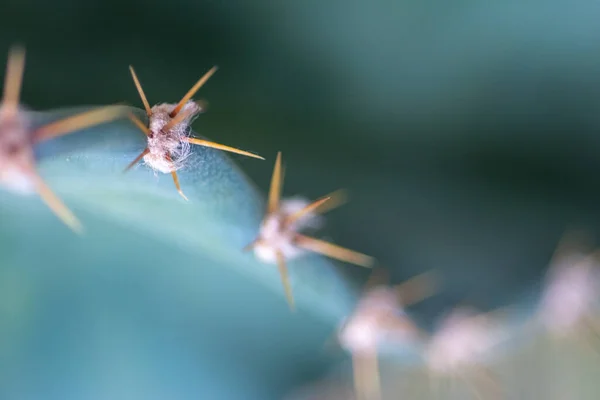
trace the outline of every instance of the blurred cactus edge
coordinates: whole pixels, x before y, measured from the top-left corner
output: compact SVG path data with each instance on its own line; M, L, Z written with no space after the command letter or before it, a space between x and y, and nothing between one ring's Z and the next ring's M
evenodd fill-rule
M83 225L83 233L75 233L36 195L24 196L0 185L0 400L205 400L600 399L600 292L589 301L588 325L560 339L535 324L561 240L569 232L583 232L582 240L558 255L592 253L600 244L600 54L600 3L591 0L515 2L427 2L382 0L373 2L228 2L176 0L172 3L103 0L46 2L33 0L0 5L0 60L15 43L28 50L18 111L30 122L29 130L106 105L120 107L124 116L33 144L37 173ZM428 339L413 343L382 339L377 348L377 389L367 396L357 391L356 359L340 343L339 334L364 298L372 278L383 270L390 287L433 270L437 284L430 296L393 312L413 321L422 337L432 338L444 317L461 305L497 318L498 345L466 369L438 376L428 366ZM375 258L374 269L362 268L311 251L286 261L296 309L290 310L277 264L264 263L246 247L256 239L269 205L269 187L278 151L284 159L282 198L302 197L312 201L343 188L348 202L326 214L313 236ZM188 134L261 155L264 161L194 144L177 175L187 201L178 193L171 174L154 171L141 161L124 171L148 145L148 137L128 116L134 115L148 127L149 119L126 67L133 64L151 105L176 102L212 66L220 68L193 98L205 106ZM458 359L469 345L479 344L471 331L449 351ZM0 169L4 160L8 150L0 147ZM0 114L0 136L8 130ZM584 289L569 287L564 298Z

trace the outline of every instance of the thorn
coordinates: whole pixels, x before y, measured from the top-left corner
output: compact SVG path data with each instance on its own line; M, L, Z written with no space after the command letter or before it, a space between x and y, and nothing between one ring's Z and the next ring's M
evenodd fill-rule
M177 190L180 195L184 200L189 201L189 200L185 195L182 190L180 186L179 180L176 171L172 171L171 174L175 185ZM168 161L172 163L173 161L170 155L166 153L165 157Z
M124 115L122 107L107 106L101 108L77 114L45 125L34 130L33 137L36 142L47 140L74 132L74 131L84 129L96 125L114 120Z
M282 187L283 183L282 174L281 170L282 170L281 152L278 152L272 176L268 198L268 203L267 214L271 214L278 211L281 194Z
M83 232L83 228L80 222L74 215L52 191L46 184L40 176L34 173L34 178L36 182L40 196L43 200L59 219L75 232L75 233L80 234Z
M131 74L134 81L134 83L145 108L147 116L150 117L152 116L152 111L145 94L136 74L134 70L133 66L130 65L129 68Z
M315 210L326 202L332 198L330 197L325 197L320 199L319 199L310 204L287 217L283 223L283 224L288 226L294 223L304 216L310 213L315 211Z
M302 235L296 233L295 240L295 244L304 249L325 255L332 258L367 268L372 268L375 262L375 259L371 257L342 247L328 242Z
M328 197L331 199L324 203L314 211L320 214L323 214L341 206L345 204L348 200L348 196L346 190L342 189L339 189L323 197Z
M259 159L264 160L264 158L256 154L234 148L205 140L194 138L185 138L184 140L192 144L199 145L205 147L216 149L238 154Z
M357 400L381 400L378 360L376 349L372 349L369 353L364 352L360 354L352 353L352 361L354 378L355 392Z
M127 172L129 170L136 164L146 155L149 153L149 149L147 148L139 155L124 169L123 173Z
M189 201L189 200L185 195L182 190L180 186L178 177L176 171L172 171L171 174L175 185L177 190L181 196L184 200Z
M290 283L286 264L284 256L282 252L278 250L276 251L277 263L281 278L284 288L287 301L292 312L296 311L295 310L295 304Z
M180 123L186 118L192 115L193 111L189 109L187 111L178 114L174 117L166 124L162 127L161 132L165 133L169 132L174 126Z
M415 276L399 284L394 286L403 306L408 306L421 301L431 296L437 292L438 282L436 271L428 271Z
M214 66L201 78L197 81L195 85L187 92L170 114L171 118L174 118L181 110L184 106L196 93L206 82L213 74L217 71L218 67Z
M152 133L148 127L136 116L132 113L128 113L128 118L144 133L146 137L151 137Z
M3 96L1 104L4 112L16 113L20 102L20 96L22 85L23 76L25 64L25 49L20 46L14 46L9 51L8 59L6 67Z

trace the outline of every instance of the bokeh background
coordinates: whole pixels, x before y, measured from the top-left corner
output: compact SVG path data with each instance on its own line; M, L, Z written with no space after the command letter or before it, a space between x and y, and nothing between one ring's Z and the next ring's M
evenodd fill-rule
M215 64L220 68L197 96L208 100L209 110L194 124L195 131L214 140L265 155L267 162L236 158L238 164L260 188L266 191L276 151L282 151L287 165L285 193L316 197L338 188L347 188L352 201L328 216L329 235L342 245L373 255L392 271L395 282L435 267L443 274L444 291L413 309L425 327L455 303L466 301L484 309L510 303L537 286L558 240L568 226L584 227L594 233L600 228L600 191L596 172L600 169L600 23L600 2L589 0L574 0L478 2L410 1L218 1L88 0L84 1L3 0L0 6L0 50L18 42L27 46L27 64L22 97L36 111L76 105L124 102L142 107L127 68L134 65L151 104L178 100L199 77ZM277 388L277 396L314 376L307 373Z

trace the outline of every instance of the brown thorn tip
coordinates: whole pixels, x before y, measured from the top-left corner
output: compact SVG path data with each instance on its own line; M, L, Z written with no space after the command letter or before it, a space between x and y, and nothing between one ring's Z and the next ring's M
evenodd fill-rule
M149 118L152 114L152 111L144 91L132 65L129 65L129 69L131 74L134 81L134 84L143 103L147 115Z
M186 201L190 201L189 200L185 195L182 190L180 186L179 180L176 171L172 171L171 173L172 177L173 180L177 190L181 197L183 197ZM168 154L167 157L166 157L168 161L172 162L172 160L170 156Z
M6 66L3 94L1 102L3 107L7 107L8 110L15 111L17 110L19 104L25 63L25 48L19 45L14 45L9 51L8 60Z
M178 192L182 198L186 201L190 201L189 200L183 192L184 191L180 190Z
M348 202L348 194L346 189L339 189L326 196L330 198L330 200L324 203L318 207L315 211L320 214L323 214L328 212L343 205Z
M270 214L277 211L279 208L279 203L281 195L283 181L282 176L282 160L281 162L282 155L280 151L277 154L275 165L273 171L268 198L268 204L267 213Z
M201 77L196 83L184 96L176 106L170 113L171 118L174 118L181 110L184 106L196 93L206 82L217 70L217 66L213 66L210 70Z

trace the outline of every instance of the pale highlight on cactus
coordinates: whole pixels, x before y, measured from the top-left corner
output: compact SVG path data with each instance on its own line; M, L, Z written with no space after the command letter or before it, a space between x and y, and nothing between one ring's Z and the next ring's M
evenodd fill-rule
M266 215L261 225L258 237L243 250L253 250L256 257L264 262L278 265L287 300L291 308L294 309L294 300L289 280L286 261L299 256L305 251L315 252L342 261L369 268L373 266L374 261L372 257L347 249L328 242L303 235L299 232L314 223L318 215L342 204L345 199L341 191L335 192L311 203L307 203L297 200L289 201L281 200L281 196L284 175L280 152L279 152L274 166L268 198L268 202Z
M600 317L598 311L600 300L600 250L588 251L576 248L577 243L572 241L572 235L567 234L561 241L550 264L550 268L546 277L546 283L534 321L539 323L546 332L556 339L570 339L593 345L592 341L597 339L600 334Z
M489 367L489 363L495 349L507 338L506 333L501 327L501 316L506 310L500 309L485 313L479 313L470 307L460 306L453 310L441 320L437 329L430 339L424 354L425 366L433 394L437 395L438 386L435 380L446 378L463 381L472 392L474 398L481 399L500 399L501 389L497 379Z
M129 66L134 83L142 101L149 121L147 126L133 114L128 115L130 119L147 136L147 148L127 166L126 171L143 159L146 164L155 171L167 174L171 174L177 190L184 199L188 200L181 188L176 170L184 166L186 159L190 154L190 145L193 144L230 152L264 160L261 156L231 147L190 136L191 132L191 124L204 109L201 104L191 99L196 93L217 70L216 66L212 68L203 76L197 82L183 97L177 104L161 103L151 107L140 82L132 66Z
M421 274L399 285L389 286L381 280L382 275L380 270L374 272L367 283L365 292L359 301L352 315L347 318L341 325L338 332L338 340L341 347L352 355L353 380L356 399L381 399L381 393L378 360L378 348L384 343L413 343L421 340L424 335L406 313L405 308L422 300L434 294L437 289L437 282L432 272Z
M36 171L36 164L33 147L37 143L68 134L89 127L114 120L124 116L123 109L115 106L105 107L68 117L33 129L25 108L20 103L20 98L25 62L25 50L17 46L10 49L4 80L3 96L0 105L0 183L7 189L20 194L29 194L38 193L42 199L55 214L60 219L69 227L76 232L81 232L83 228L80 222L61 200L52 191Z

